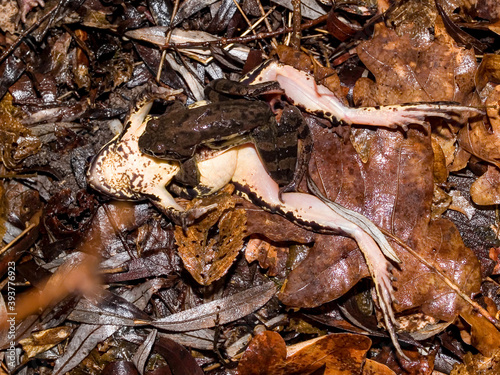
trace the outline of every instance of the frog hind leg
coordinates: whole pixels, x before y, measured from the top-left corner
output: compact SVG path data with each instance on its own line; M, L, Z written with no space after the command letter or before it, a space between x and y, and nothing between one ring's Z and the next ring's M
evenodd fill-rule
M418 103L369 107L350 108L331 91L323 85L316 83L315 78L305 72L296 69L291 66L283 64L270 60L254 71L249 74L241 81L248 84L255 82L272 81L278 81L291 103L305 109L308 113L321 114L335 123L342 122L350 124L370 125L381 127L395 128L400 127L405 131L410 123L427 127L427 117L436 117L461 122L467 117L485 114L484 110L479 108L457 105L457 103L451 102Z
M392 266L385 257L377 243L367 232L351 221L332 209L317 197L309 194L299 193L284 193L281 201L279 197L279 188L275 181L269 176L258 155L255 148L247 145L238 148L238 162L232 180L241 195L258 205L272 212L277 213L308 229L320 232L334 233L346 235L354 239L357 243L364 256L374 283L378 301L382 311L387 329L398 354L406 358L399 345L395 331L395 319L392 307L393 293L390 270Z

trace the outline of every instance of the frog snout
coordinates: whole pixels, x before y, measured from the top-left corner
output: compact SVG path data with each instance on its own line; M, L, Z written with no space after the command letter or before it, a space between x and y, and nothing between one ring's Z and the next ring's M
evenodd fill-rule
M165 154L167 150L165 144L160 142L156 142L152 139L150 139L150 137L141 136L139 139L138 146L139 144L139 149L143 152L149 155L156 156L161 156Z

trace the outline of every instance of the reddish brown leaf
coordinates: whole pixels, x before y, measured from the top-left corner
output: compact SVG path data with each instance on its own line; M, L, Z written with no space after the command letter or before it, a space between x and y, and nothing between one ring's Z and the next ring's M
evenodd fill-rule
M250 343L239 362L237 371L239 375L278 375L283 373L282 368L284 364L286 356L286 345L284 340L278 333L270 331L265 331L255 336Z
M367 67L375 76L377 84L374 88L374 94L380 104L392 104L425 101L432 101L449 100L463 103L474 89L474 76L477 65L473 51L457 47L455 43L445 31L442 25L436 23L435 28L436 37L433 42L419 48L414 46L408 36L399 37L395 32L385 27L383 23L376 24L374 38L360 44L357 50L360 58Z
M396 373L386 366L385 365L375 361L374 360L366 359L362 375L395 375Z
M489 165L486 173L480 177L472 184L470 192L471 193L471 197L476 204L481 205L491 205L500 204L500 172L499 168L491 165Z
M236 199L231 196L232 188L223 191L217 195L209 197L203 200L203 205L207 206L216 203L218 207L206 215L194 225L190 226L185 234L181 227L176 228L175 235L178 246L178 250L186 268L199 284L208 285L224 275L232 264L243 245L243 239L246 235L246 218L244 209L235 209ZM197 201L188 203L188 208L193 207ZM215 226L218 230L214 231Z
M418 131L410 130L405 137L398 132L378 130L371 139L367 163L363 164L351 145L341 140L332 133L315 124L311 124L315 142L315 150L309 172L324 188L329 198L349 208L360 211L376 223L406 242L428 259L437 264L467 293L478 290L480 278L479 265L474 255L464 245L454 225L445 219L431 221L431 207L433 192L432 150L430 138ZM331 239L319 239L305 260L291 272L280 297L284 303L293 306L317 306L345 293L362 277L367 275L364 261L353 240L335 237ZM406 252L399 250L398 255L402 259L401 272L396 272L398 280L394 285L396 289L397 309L404 310L423 305L425 313L444 319L452 319L459 311L464 302L447 288L433 273Z
M500 353L500 333L494 325L485 318L469 311L465 311L461 313L461 315L471 327L471 335L472 345L486 357L490 357L496 354Z
M371 345L371 340L366 336L351 334L331 334L297 344L287 348L287 357L284 369L283 374L309 374L326 365L325 374L351 375L352 374L360 373L368 350Z
M500 103L500 86L496 86L492 91L486 90L488 95L486 100L485 105L490 106L486 108L488 116L489 124L485 123L482 119L471 123L469 127L465 127L460 131L459 136L460 145L467 151L481 159L486 160L500 168L500 149L498 145L500 142L500 115L496 106Z

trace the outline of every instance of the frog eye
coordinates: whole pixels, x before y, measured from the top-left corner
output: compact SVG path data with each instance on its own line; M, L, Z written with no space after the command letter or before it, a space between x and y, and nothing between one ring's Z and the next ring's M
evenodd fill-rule
M159 122L157 121L150 121L148 124L148 128L151 130L155 131L158 130L159 126Z
M165 153L166 149L166 147L164 143L159 143L155 145L154 145L151 151L155 154L157 155L161 155Z

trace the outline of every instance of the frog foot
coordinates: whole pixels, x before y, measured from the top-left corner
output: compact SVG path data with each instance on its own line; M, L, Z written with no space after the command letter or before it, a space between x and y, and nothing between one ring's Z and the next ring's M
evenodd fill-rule
M408 125L414 124L426 127L430 124L426 120L431 117L437 117L450 121L463 122L466 114L483 115L484 111L478 108L457 105L456 103L450 102L440 102L438 103L422 103L369 107L349 108L345 110L345 115L342 120L350 124L363 124L393 128L401 127L405 132L408 128Z
M399 355L406 359L408 359L399 345L398 337L396 331L398 325L395 318L392 306L395 299L394 296L394 290L392 284L393 277L391 271L393 267L388 261L385 261L383 265L378 264L373 266L376 268L371 270L372 278L377 296L377 300L383 316L384 321L387 331L396 350Z

